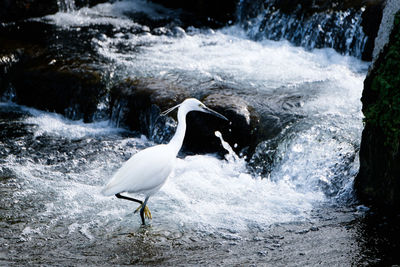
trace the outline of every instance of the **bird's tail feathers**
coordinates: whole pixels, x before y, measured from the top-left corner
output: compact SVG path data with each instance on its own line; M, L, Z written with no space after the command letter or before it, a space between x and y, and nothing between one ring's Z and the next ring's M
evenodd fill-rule
M101 190L101 194L105 196L111 196L117 194L112 191L115 191L111 189L114 189L108 185L106 186Z

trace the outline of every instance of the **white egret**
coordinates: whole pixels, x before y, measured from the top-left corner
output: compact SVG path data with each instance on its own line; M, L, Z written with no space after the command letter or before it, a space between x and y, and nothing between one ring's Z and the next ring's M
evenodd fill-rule
M178 113L178 125L175 134L168 144L162 144L147 148L135 154L126 162L122 166L114 175L110 181L102 191L103 195L110 196L115 195L116 197L140 203L141 204L135 213L139 210L143 226L145 223L145 217L151 220L151 214L147 206L148 199L160 189L172 171L176 157L182 145L184 139L186 128L186 115L191 111L199 111L212 114L220 118L227 120L227 118L207 107L197 99L189 98L184 101L180 104L169 109L162 113L164 116L179 106ZM144 201L121 195L123 192L144 194L145 198Z

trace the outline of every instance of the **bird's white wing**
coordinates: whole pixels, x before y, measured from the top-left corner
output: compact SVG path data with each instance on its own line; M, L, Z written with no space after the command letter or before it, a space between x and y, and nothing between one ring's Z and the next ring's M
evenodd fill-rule
M126 162L123 165L114 175L110 181L101 192L105 195L112 195L123 192L142 193L148 193L154 190L157 191L162 185L172 171L176 155L175 155L168 145L156 145L158 146L151 147L141 151L134 155Z

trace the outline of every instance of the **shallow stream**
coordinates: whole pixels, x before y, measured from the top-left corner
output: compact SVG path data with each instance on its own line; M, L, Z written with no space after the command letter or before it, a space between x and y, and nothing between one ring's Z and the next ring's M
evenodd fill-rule
M197 155L178 158L176 169L158 194L151 198L148 204L154 217L149 226L141 227L135 204L100 194L101 188L122 163L135 153L154 144L151 140L120 128L109 120L86 123L70 120L57 114L40 111L7 101L0 103L0 208L1 238L0 264L5 265L104 265L149 264L172 265L202 264L217 265L221 264L302 266L307 265L357 265L392 262L394 248L380 247L388 237L372 226L377 220L368 219L365 207L358 205L353 196L352 184L359 167L358 152L363 124L360 99L368 64L350 56L341 55L331 49L317 49L310 51L292 45L285 41L252 40L240 26L232 26L219 30L188 28L167 25L154 31L134 20L137 10L161 20L173 12L139 1L121 1L49 16L39 19L70 31L80 31L82 27L111 26L109 33L96 33L90 45L109 65L113 77L146 77L163 79L191 90L201 88L208 90L218 87L242 97L260 110L269 111L263 100L276 101L280 108L297 116L276 138L274 151L270 151L269 140L260 143L249 167L246 160L230 153L225 160L212 155ZM297 100L293 102L278 101L287 98Z

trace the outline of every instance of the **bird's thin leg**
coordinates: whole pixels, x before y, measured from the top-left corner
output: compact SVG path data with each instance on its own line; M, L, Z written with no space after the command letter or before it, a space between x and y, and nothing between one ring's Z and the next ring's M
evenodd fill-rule
M122 199L133 201L141 204L135 211L134 213L138 212L140 209L140 213L142 218L142 222L144 225L143 212L144 212L145 217L149 219L152 219L152 217L151 213L149 209L146 205L147 201L149 198L150 197L146 197L145 202L144 204L143 201L133 198L125 196L122 195L118 193L119 194L115 194L116 197Z
M150 211L147 205L145 206L144 207L144 212L145 218L150 219L152 219L152 216ZM135 213L136 213L142 209L143 205L143 204L139 206L134 212Z
M144 202L141 207L140 211L140 215L142 220L142 224L145 225L144 213L148 199L150 198L147 196L144 201Z
M132 201L142 204L143 204L143 201L132 198L131 197L123 196L118 193L114 195L118 198L119 198Z

